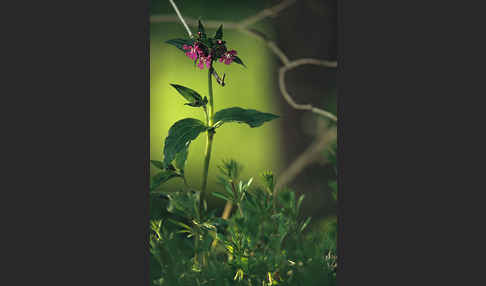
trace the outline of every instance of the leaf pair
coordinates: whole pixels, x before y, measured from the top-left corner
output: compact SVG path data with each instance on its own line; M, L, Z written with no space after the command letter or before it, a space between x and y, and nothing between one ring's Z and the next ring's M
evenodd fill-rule
M193 118L186 118L176 122L169 130L169 134L165 140L164 151L164 160L162 163L162 168L167 169L179 153L183 152L181 156L180 165L184 163L187 157L187 150L191 141L196 139L200 133L204 132L210 128L201 121ZM245 123L252 127L260 126L265 122L279 117L269 113L264 113L254 110L248 109L248 110L237 107L232 108L224 109L216 113L214 117L218 127L227 122L234 122Z

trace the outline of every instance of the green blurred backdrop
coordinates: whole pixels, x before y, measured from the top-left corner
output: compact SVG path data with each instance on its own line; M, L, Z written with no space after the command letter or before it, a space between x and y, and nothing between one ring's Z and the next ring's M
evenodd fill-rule
M248 68L235 64L228 66L218 63L214 66L219 74L226 73L227 86L221 87L213 81L215 110L236 106L277 114L282 117L257 128L252 128L234 123L225 125L218 129L215 136L208 181L208 191L221 191L221 186L216 182L217 166L222 159L234 158L244 165L243 180L255 177L254 184L261 184L259 174L265 170L273 170L277 176L315 141L319 119L313 114L295 110L285 102L278 89L278 69L281 65L263 41L234 30L224 29L224 37L229 49L235 49ZM150 156L152 160L162 160L164 141L172 124L181 119L191 117L203 120L204 116L202 109L185 106L185 101L169 84L174 83L195 89L203 96L208 96L207 69L201 70L194 66L193 62L176 48L163 42L170 39L187 37L187 33L180 21L174 23L150 23ZM312 58L336 60L336 0L303 0L297 2L274 18L268 18L252 26L274 40L290 59ZM334 167L324 163L315 162L300 172L289 185L299 195L305 193L306 197L303 203L303 215L314 217L308 229L329 229L336 220L336 202L332 198L328 183L335 178ZM287 90L301 103L308 102L336 114L336 70L313 66L298 67L286 75ZM204 20L238 21L281 2L277 0L226 1L222 0L175 0L182 14L187 17ZM199 136L190 146L186 169L189 186L200 189L206 136ZM175 15L174 11L168 0L151 0L150 15ZM153 197L150 204L150 217L161 218L164 201ZM163 190L171 191L183 186L183 182L177 178L162 186ZM222 209L225 202L212 196L207 196L209 207ZM157 262L151 259L151 276L156 274ZM208 34L213 34L216 29L207 29ZM323 160L327 151L322 153ZM191 27L194 33L197 28Z
M181 23L156 23L150 25L150 156L152 160L161 160L163 156L163 144L171 125L180 119L192 117L204 120L203 109L184 106L185 100L168 84L173 83L189 87L197 91L203 96L208 96L207 69L201 70L178 49L163 42L170 39L187 37L187 33ZM219 74L226 73L226 86L222 87L213 80L215 110L236 106L277 114L281 114L275 99L274 82L276 73L275 56L269 51L264 42L234 30L224 29L224 37L230 49L235 49L248 68L236 64L226 65L218 63L214 66ZM215 164L219 164L222 159L233 158L241 162L245 167L241 179L246 179L268 169L278 172L282 169L281 155L280 120L277 119L258 128L251 128L246 125L235 124L227 124L218 129L214 142L208 181L208 191L214 191L221 187L216 182L218 171ZM215 20L238 20L254 13L263 7L264 1L176 1L183 15L197 18ZM199 136L190 146L186 170L189 185L198 189L202 181L203 158L206 136ZM153 1L151 14L173 14L169 1ZM169 190L175 189L183 185L182 180L172 180L162 188ZM270 36L273 32L271 26L260 24L257 28ZM208 34L214 34L215 29L207 29ZM210 202L220 201L209 197ZM228 13L222 15L221 10ZM195 32L196 28L190 28Z

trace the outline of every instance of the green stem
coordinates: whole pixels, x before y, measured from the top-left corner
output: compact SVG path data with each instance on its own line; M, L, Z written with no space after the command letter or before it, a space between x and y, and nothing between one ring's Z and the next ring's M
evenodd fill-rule
M200 204L200 209L202 214L202 208L205 197L209 168L210 159L212 147L213 137L215 132L211 128L207 132L206 148L205 153L203 172L203 180L201 189ZM208 79L209 99L209 103L207 115L207 122L209 127L212 127L213 123L214 107L213 95L212 84L212 74L213 68L211 67L208 72Z
M207 137L205 154L203 172L203 180L201 189L201 193L199 203L200 216L203 217L203 207L204 203L208 177L209 167L210 160L212 147L213 137L215 132L211 128L213 124L214 105L213 101L212 80L212 72L213 70L211 66L208 72L209 103L208 110L204 109L206 116L206 120L208 127L211 127L207 131ZM202 265L206 264L205 254L201 253L196 253L195 260ZM199 232L198 235L195 239L195 246L197 251L199 244Z
M213 70L212 65L208 72L208 79L209 97L209 108L210 106L209 115L209 121L211 127L213 125L214 107L213 95L212 84L212 74Z
M211 155L213 138L214 132L207 131L207 137L205 154L203 172L203 180L201 189L200 204L200 208L202 211L202 205L205 198L205 194L207 185L208 174L209 170L210 157Z

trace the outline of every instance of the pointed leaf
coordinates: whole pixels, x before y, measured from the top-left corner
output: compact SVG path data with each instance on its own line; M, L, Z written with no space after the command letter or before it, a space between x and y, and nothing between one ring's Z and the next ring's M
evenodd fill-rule
M300 196L297 203L297 214L299 213L300 209L302 203L304 198L305 198L305 195L304 194Z
M180 230L175 233L187 233L192 234L192 232L188 230Z
M150 190L153 190L157 188L164 183L171 179L179 176L177 173L171 170L163 170L163 171L159 173L152 177L150 185Z
M171 84L171 86L175 88L189 103L185 105L196 107L202 106L206 105L207 101L203 100L202 96L200 95L195 91L189 88L179 85L175 84Z
M232 200L225 195L221 193L217 192L212 192L212 195L216 197L220 198L227 201L231 201Z
M199 19L198 22L198 32L202 33L201 34L201 38L203 39L206 39L207 38L205 30L203 25Z
M300 229L300 232L302 232L308 225L311 220L311 217L308 217L304 223L302 225Z
M163 162L161 161L151 160L150 162L156 167L159 169L163 170L164 168Z
M167 167L174 159L177 153L183 151L183 149L187 147L191 141L197 138L200 133L206 131L207 127L202 121L192 118L187 118L177 121L170 129L167 138L165 139L164 152L164 166Z
M251 177L246 184L245 188L248 189L253 181L253 177Z
M222 31L223 25L221 24L215 34L214 39L219 39L220 41L223 37L223 29Z
M233 61L245 67L246 69L246 66L241 59L237 56L236 55Z
M188 144L184 149L176 154L175 159L175 165L179 170L184 171L185 165L185 163L187 159L188 153L188 146L189 148Z
M279 116L273 114L260 112L256 110L249 109L245 109L238 107L231 107L233 108L224 109L217 112L214 116L214 122L222 121L223 123L230 122L246 123L251 127L256 127L261 126L264 122L273 120L279 117Z
M189 225L183 223L169 218L168 220L173 223L182 227L192 232L192 228L188 226Z
M172 39L165 42L172 45L173 45L179 49L183 51L185 51L183 48L184 45L188 45L189 46L193 45L194 41L193 39Z

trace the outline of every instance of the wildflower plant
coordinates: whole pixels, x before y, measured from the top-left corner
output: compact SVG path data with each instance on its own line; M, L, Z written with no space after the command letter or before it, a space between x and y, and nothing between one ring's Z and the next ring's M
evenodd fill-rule
M193 118L186 118L175 122L170 129L164 145L164 157L163 161L152 162L162 171L151 186L155 188L170 179L180 177L184 179L184 166L187 156L190 142L194 140L202 133L206 133L206 145L203 175L203 182L201 188L201 198L199 204L200 208L203 204L207 183L207 179L213 142L216 129L226 123L232 122L245 123L251 127L256 127L279 117L276 115L238 107L232 107L215 112L212 82L212 76L216 77L219 84L224 85L224 76L222 80L215 70L214 64L218 62L228 65L232 63L236 63L244 66L236 51L228 49L223 38L223 28L221 24L213 37L208 37L200 20L197 36L193 38L170 40L166 42L178 48L201 69L208 68L208 96L201 97L200 93L190 88L176 84L171 84L180 95L187 101L186 105L204 109L205 121Z
M208 174L213 142L218 127L233 122L246 124L253 129L279 117L277 115L239 107L232 107L215 111L212 84L213 77L224 87L224 75L220 78L215 69L217 64L231 65L235 63L244 66L236 51L228 48L223 38L223 26L219 27L212 38L206 34L203 24L199 21L197 36L183 39L174 39L166 42L181 50L197 67L195 72L208 69L208 93L204 96L191 88L173 83L174 90L182 96L189 108L200 108L204 110L205 119L187 118L175 122L170 128L164 142L164 156L161 161L153 160L152 165L160 171L151 178L150 191L153 199L161 202L158 206L163 209L158 217L151 216L150 229L150 250L154 264L152 285L335 285L335 277L329 262L330 250L328 244L307 244L303 234L310 222L310 218L302 218L300 212L304 196L297 197L290 189L275 190L276 179L272 172L266 171L261 176L261 184L255 184L254 178L240 179L242 165L234 160L224 160L219 167L221 188L211 194L216 197L226 201L237 209L231 217L229 212L221 217L217 215L218 208L208 212L206 200ZM206 135L202 184L199 190L190 187L184 172L190 145L201 133ZM174 192L160 191L165 182L176 178L183 179L185 188Z

